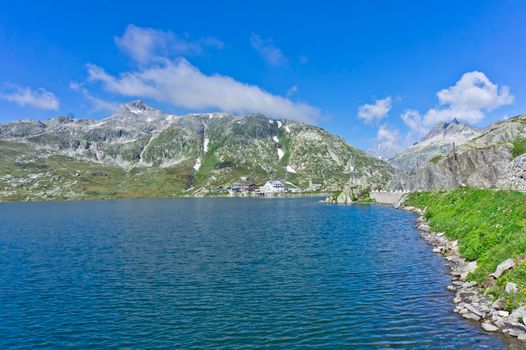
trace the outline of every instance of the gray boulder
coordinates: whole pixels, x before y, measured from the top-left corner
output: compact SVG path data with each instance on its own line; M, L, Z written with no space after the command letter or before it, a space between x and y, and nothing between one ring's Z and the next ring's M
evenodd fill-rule
M523 306L516 309L511 313L510 318L513 321L517 322L521 322L524 324L525 319L526 321L526 306Z
M526 191L526 154L522 154L514 159L508 166L506 176L503 187L514 190L522 191Z
M511 282L507 282L505 288L506 293L513 293L517 292L517 285L515 283Z
M496 279L497 279L505 272L510 269L514 267L516 265L515 264L512 258L508 259L498 265L494 273L493 273L490 275Z

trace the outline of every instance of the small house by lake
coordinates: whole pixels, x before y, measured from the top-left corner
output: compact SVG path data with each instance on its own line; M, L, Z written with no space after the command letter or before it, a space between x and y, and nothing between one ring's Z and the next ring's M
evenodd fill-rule
M259 192L262 193L279 193L287 191L283 182L279 180L268 180L264 185L259 188Z

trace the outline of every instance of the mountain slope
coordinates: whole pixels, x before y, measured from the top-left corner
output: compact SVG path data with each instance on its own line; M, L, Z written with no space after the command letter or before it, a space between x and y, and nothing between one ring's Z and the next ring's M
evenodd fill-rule
M453 188L461 186L468 186L490 188L499 187L503 188L520 189L526 180L526 173L518 174L517 166L511 163L514 158L520 156L525 150L517 146L526 140L526 115L522 115L496 123L486 130L447 155L438 157L406 173L396 173L388 186L392 189L419 190L429 190ZM515 179L510 182L510 176ZM519 181L518 177L523 179Z
M387 163L369 156L351 146L342 139L320 128L299 122L269 119L261 115L252 115L240 117L224 113L191 114L181 118L156 110L138 101L120 106L111 116L102 120L78 119L60 117L45 121L18 121L0 125L0 148L5 151L0 153L0 200L76 198L164 197L178 195L204 195L221 192L234 182L247 182L260 183L268 179L280 178L307 190L317 183L322 190L337 190L353 176L376 185L386 184L393 170Z
M410 147L389 160L389 163L395 167L404 171L408 171L431 160L435 157L449 154L453 148L453 144L458 147L464 144L481 133L481 131L466 124L460 123L457 119L453 119L451 122L438 124L419 142Z

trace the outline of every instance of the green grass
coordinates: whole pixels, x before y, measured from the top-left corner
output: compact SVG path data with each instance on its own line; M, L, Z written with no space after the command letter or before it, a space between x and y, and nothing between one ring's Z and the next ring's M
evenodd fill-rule
M487 287L496 297L504 296L504 287L507 281L514 281L519 287L519 291L516 295L506 296L510 308L526 300L526 242L526 195L522 193L502 190L496 191L485 189L466 188L446 191L414 193L409 196L407 204L421 208L427 208L425 216L434 232L444 232L447 238L451 240L458 240L461 255L469 261L477 260L477 270L467 278ZM514 259L517 265L514 269L506 273L494 284L488 274L494 272L498 264L510 257Z
M526 138L522 138L524 139L517 139L512 142L513 146L512 150L512 154L516 157L525 153L526 153Z
M442 160L442 155L437 155L433 157L430 161L431 163L436 164L441 158Z

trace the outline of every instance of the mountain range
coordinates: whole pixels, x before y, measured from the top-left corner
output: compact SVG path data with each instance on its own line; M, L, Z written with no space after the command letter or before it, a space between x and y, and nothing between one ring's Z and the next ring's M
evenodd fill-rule
M178 116L154 109L139 100L122 105L104 120L80 119L64 116L43 121L33 120L21 120L0 124L0 201L21 200L112 198L198 196L222 193L234 182L261 183L270 179L280 179L308 191L335 191L350 181L365 182L380 187L386 185L395 170L388 163L370 156L348 144L345 140L318 127L300 122L273 119L260 115L238 116L226 113L209 113Z

